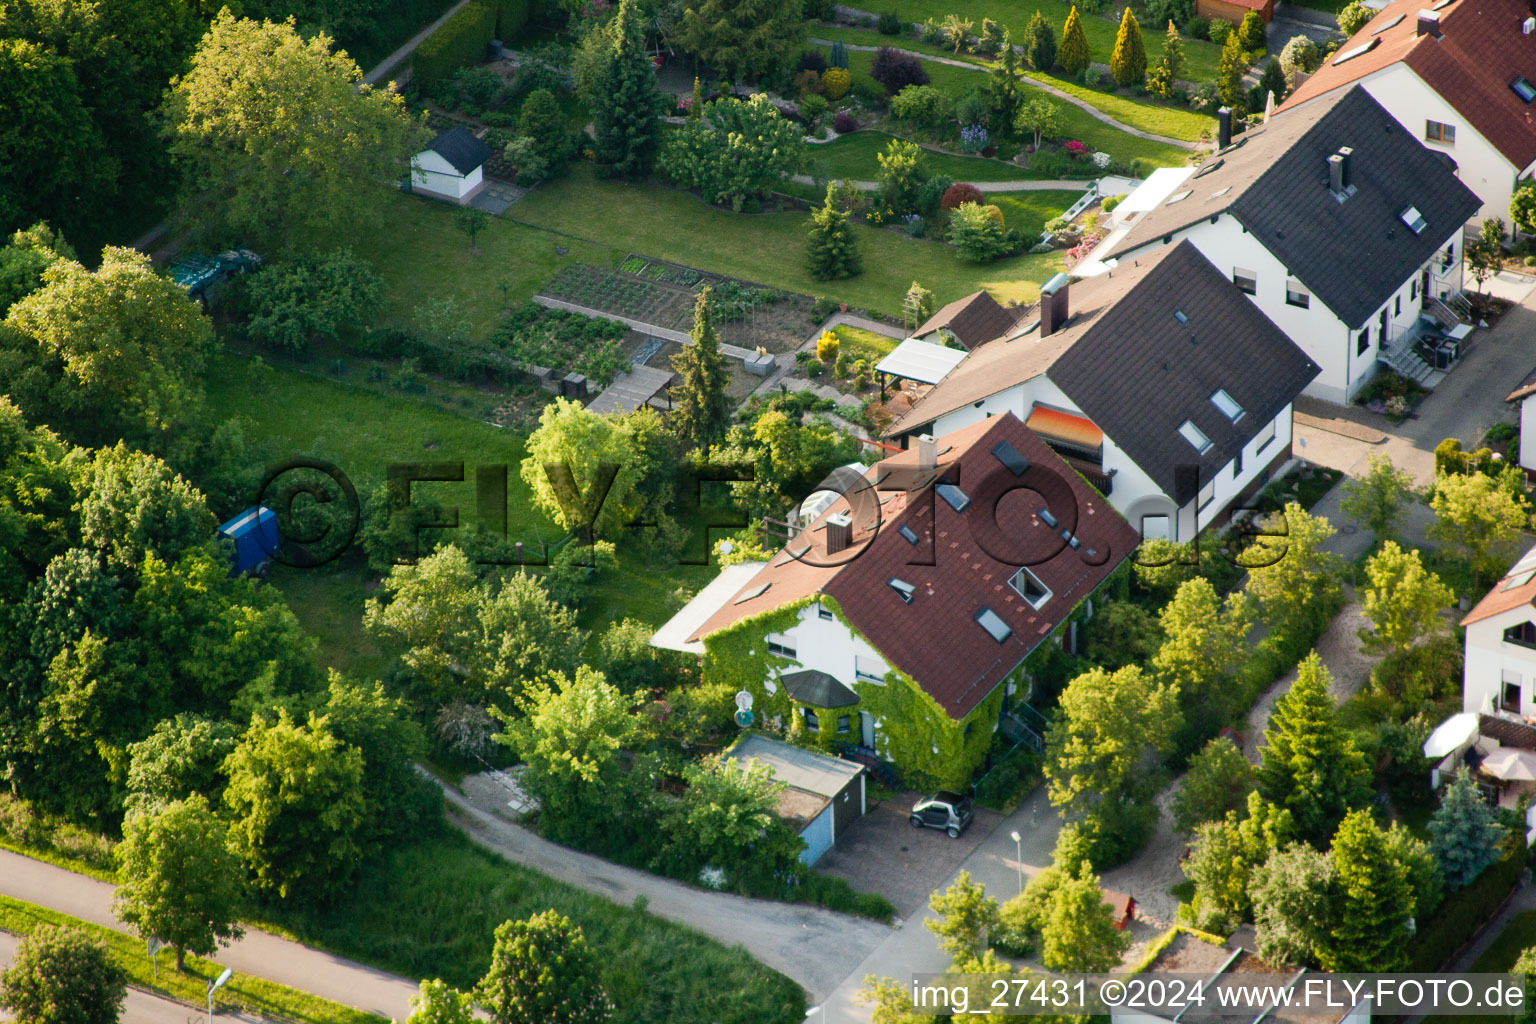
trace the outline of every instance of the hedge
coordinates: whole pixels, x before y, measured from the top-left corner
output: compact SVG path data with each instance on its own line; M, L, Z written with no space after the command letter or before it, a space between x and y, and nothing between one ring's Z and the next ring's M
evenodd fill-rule
M1487 868L1467 887L1448 895L1434 914L1432 927L1422 927L1409 943L1408 952L1410 962L1407 970L1414 972L1433 972L1441 969L1494 915L1516 886L1527 865L1527 848L1523 829L1519 829L1510 837L1509 848L1499 860Z
M413 80L418 89L427 90L438 81L448 77L461 68L480 64L486 57L488 44L495 35L498 12L480 4L470 4L454 15L416 49L412 57Z
M524 26L530 19L530 0L486 0L487 5L493 9L496 15L495 38L508 43Z

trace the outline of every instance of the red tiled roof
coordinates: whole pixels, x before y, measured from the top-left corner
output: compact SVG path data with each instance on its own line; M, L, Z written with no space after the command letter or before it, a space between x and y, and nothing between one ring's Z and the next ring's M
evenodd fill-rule
M1417 34L1417 14L1433 5L1427 0L1398 0L1389 4L1341 48L1341 52L1380 39L1373 49L1336 66L1329 60L1282 104L1280 110L1288 110L1402 61L1519 170L1536 161L1536 112L1509 88L1518 75L1536 83L1536 35L1522 35L1521 24L1532 12L1525 0L1457 0L1438 10L1441 38ZM1372 34L1399 17L1397 24Z
M1536 548L1532 548L1515 565L1461 621L1463 627L1516 608L1536 602L1536 572L1531 571L1536 567Z
M835 599L853 626L894 666L912 678L954 719L964 718L1131 553L1140 539L1136 531L1012 413L984 420L938 439L937 470L919 475L915 449L882 460L865 476L876 488L853 495L853 541L847 552L827 556L825 522L830 515L851 513L848 499L839 499L779 553L689 639L695 640L800 598L823 593ZM1019 565L1026 565L1052 595L1037 611L1008 584ZM999 644L976 620L983 607L991 610L1011 629L1010 635ZM1031 465L1018 477L994 452L1004 440ZM959 513L935 490L944 482L957 483L970 503ZM895 578L913 586L913 601L907 605L888 581ZM1036 514L1043 509L1058 521L1053 529ZM1059 534L1070 530L1080 546L1072 548ZM900 532L904 526L919 539L914 546Z

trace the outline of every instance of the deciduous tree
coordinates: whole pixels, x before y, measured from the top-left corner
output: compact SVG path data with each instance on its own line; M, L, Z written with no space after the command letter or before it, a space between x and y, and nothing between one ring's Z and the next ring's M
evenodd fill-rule
M707 202L726 204L740 212L786 178L800 172L805 163L804 131L781 115L765 94L755 94L747 101L726 97L707 104L704 118L690 122L671 134L660 160L660 172L685 188L698 188Z
M624 524L632 519L637 507L636 487L647 471L642 447L633 442L632 417L614 417L590 412L578 402L558 398L543 408L538 427L529 438L519 473L531 489L535 506L555 520L561 527L581 535L591 530L597 537L615 537Z
M1315 629L1336 609L1340 596L1335 557L1322 546L1336 532L1325 519L1308 513L1293 501L1281 511L1261 520L1264 533L1242 557L1244 564L1251 566L1245 590L1258 604L1260 621L1288 638L1302 636Z
M53 230L44 222L39 221L30 228L16 231L10 238L9 244L0 248L0 318L18 300L42 286L44 270L62 259L76 259L75 253L61 233Z
M1221 705L1227 704L1221 684L1241 663L1249 652L1246 636L1253 623L1253 613L1245 594L1235 592L1222 601L1208 580L1197 577L1181 584L1172 599L1160 612L1160 622L1165 639L1151 659L1153 667L1164 682L1178 688L1181 702L1188 713L1198 705L1210 703Z
M1032 134L1034 141L1034 145L1038 148L1043 138L1054 137L1061 132L1062 116L1058 105L1043 97L1037 97L1023 104L1015 120L1015 126L1020 132Z
M211 805L218 806L224 787L221 765L237 744L238 732L231 723L184 713L158 723L150 735L128 747L130 757L127 778L131 804L151 805L182 800L195 795L205 796Z
M1222 923L1229 926L1236 924L1252 910L1249 888L1253 871L1294 836L1294 823L1289 812L1263 800L1257 792L1249 792L1244 814L1228 810L1224 819L1197 825L1190 855L1184 862L1184 872L1196 885L1196 910L1205 926L1217 923L1211 915L1228 915Z
M1337 24L1340 31L1347 37L1351 37L1361 30L1375 16L1376 11L1358 0L1353 0L1340 10L1337 16Z
M939 947L955 961L979 958L988 946L988 938L999 926L997 902L987 896L983 885L974 881L968 871L962 870L951 885L941 893L931 895L929 906L937 918L925 918L925 926L938 937Z
M1479 581L1499 571L1501 561L1508 556L1528 523L1528 513L1512 487L1506 486L1502 480L1480 473L1442 475L1438 477L1430 504L1437 517L1427 530L1430 538L1459 550L1470 560Z
M1406 651L1421 640L1431 638L1448 627L1440 612L1455 602L1454 592L1423 566L1417 549L1402 550L1394 541L1387 541L1366 563L1367 586L1361 591L1363 610L1374 628L1359 633L1366 650L1388 654Z
M1136 665L1111 673L1097 668L1076 677L1061 695L1061 712L1047 732L1046 770L1051 803L1072 819L1089 813L1104 803L1115 804L1144 786L1167 749L1180 720L1176 691L1158 682Z
M1191 760L1182 785L1172 804L1174 824L1180 831L1188 831L1205 822L1215 821L1244 804L1255 785L1253 769L1249 762L1228 738L1220 737L1213 739Z
M610 1018L614 1008L601 983L599 963L590 951L581 928L553 909L520 921L506 921L497 928L490 967L475 991L492 1024L601 1024Z
M1340 505L1345 514L1370 529L1378 538L1394 534L1414 495L1412 475L1395 467L1388 455L1378 453L1369 456L1367 473L1358 480L1347 476L1343 482L1343 499Z
M252 314L245 328L254 341L291 352L304 352L316 341L355 338L370 326L384 294L384 283L369 263L345 247L322 254L301 253L276 265L265 267L251 278L249 286ZM464 209L485 215L471 206Z
M244 933L237 920L242 908L243 868L238 857L230 850L227 826L216 817L203 796L195 795L166 804L145 806L129 815L124 824L124 839L114 850L122 883L116 892L115 913L143 937L156 937L174 947L177 971L184 970L186 952L206 956Z
M174 81L165 112L172 152L182 165L189 192L184 210L205 235L222 240L248 240L265 245L311 243L344 238L380 221L385 205L380 198L380 181L398 179L424 133L396 93L362 84L362 72L344 51L333 51L329 36L300 37L293 21L278 23L243 20L226 11L214 19L195 54L189 72Z
M412 1011L405 1024L474 1024L474 997L472 993L458 991L440 979L424 979L420 982L418 995L411 998Z
M42 924L20 941L12 965L0 975L0 1007L10 1012L18 1024L117 1024L126 996L128 974L114 962L104 944L80 930Z
M1042 963L1052 970L1071 972L1107 972L1116 969L1132 942L1132 935L1116 928L1111 908L1106 902L1097 877L1085 865L1077 875L1064 875L1055 890L1042 932Z

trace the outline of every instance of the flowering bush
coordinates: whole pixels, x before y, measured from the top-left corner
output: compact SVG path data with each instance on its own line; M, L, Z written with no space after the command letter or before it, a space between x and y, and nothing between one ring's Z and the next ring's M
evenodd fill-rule
M1103 236L1098 232L1094 231L1083 234L1078 244L1067 250L1065 254L1065 264L1069 269L1089 255L1100 242Z
M979 152L990 144L990 137L986 128L980 125L969 125L962 128L960 132L961 146L963 151L967 153L975 153Z
M702 886L715 890L723 889L726 882L726 876L724 870L714 866L704 866L699 873L699 881Z
M678 114L685 115L690 111L692 104L692 95L685 95L679 97L676 104L676 110Z
M1092 154L1092 161L1097 168L1102 169L1108 168L1112 161L1110 154L1100 151Z
M1077 140L1069 140L1064 145L1065 152L1073 159L1082 159L1088 152L1086 145Z

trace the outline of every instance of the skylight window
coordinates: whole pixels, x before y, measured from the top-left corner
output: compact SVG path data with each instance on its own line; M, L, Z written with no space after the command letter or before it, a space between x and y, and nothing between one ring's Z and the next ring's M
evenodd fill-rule
M938 494L957 513L964 512L970 503L970 499L957 485L946 483L939 483L936 488Z
M1210 198L1215 199L1224 196L1231 191L1232 187L1229 185L1222 188L1213 193Z
M918 536L908 525L902 525L897 529L901 536L912 546L917 546L919 542Z
M1510 576L1501 588L1501 591L1508 591L1519 588L1530 582L1533 577L1536 577L1536 569L1532 569Z
M1401 23L1404 19L1405 15L1400 13L1384 22L1371 30L1372 36L1377 35L1390 29Z
M894 577L888 580L888 586L895 591L904 603L909 604L913 602L915 591L915 586L908 582Z
M1536 87L1523 76L1519 76L1512 82L1510 87L1523 102L1530 105L1536 99Z
M1223 389L1218 389L1211 397L1211 401L1234 423L1240 420L1245 414L1244 409Z
M1350 60L1368 53L1380 44L1381 40L1379 36L1371 39L1367 42L1340 53L1332 61L1332 66L1337 66Z
M1021 455L1010 442L1002 440L992 450L992 454L1016 477L1020 477L1028 470L1030 465L1029 460Z
M733 603L738 605L744 603L757 597L768 591L772 584L769 582L754 587L742 593Z
M1058 526L1058 521L1055 516L1050 513L1047 509L1041 509L1037 514L1039 519L1049 527L1054 529Z
M1201 454L1207 453L1212 446L1211 440L1191 420L1186 420L1179 428L1179 434Z
M1417 235L1422 233L1426 226L1425 220L1416 207L1410 206L1400 216L1401 220Z
M1170 206L1180 202L1186 199L1192 194L1192 190L1185 190L1171 196L1165 204Z
M1026 567L1021 567L1009 582L1010 586L1027 602L1038 611L1051 596L1051 591L1032 573Z
M975 620L999 644L1006 642L1012 634L1012 629L990 608L983 606L975 616Z
M1203 166L1192 175L1193 178L1199 178L1220 168L1224 163L1224 158L1219 158Z
M1173 315L1176 320L1182 325L1187 324L1188 322L1188 316L1181 310L1176 310Z

